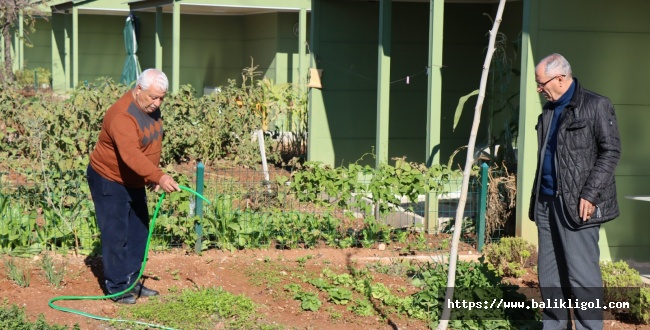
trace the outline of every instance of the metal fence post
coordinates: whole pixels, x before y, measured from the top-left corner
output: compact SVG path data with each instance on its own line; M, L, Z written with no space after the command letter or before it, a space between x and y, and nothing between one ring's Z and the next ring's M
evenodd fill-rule
M204 165L201 161L197 164L196 179L196 190L199 194L203 195L204 185ZM197 254L201 252L202 248L202 235L203 231L201 221L195 221L195 231L197 235L197 239L195 247L195 251ZM195 200L195 215L201 219L203 218L203 199L194 196Z
M486 221L485 217L486 213L487 201L488 177L488 169L489 167L486 162L481 165L480 175L481 179L478 208L477 231L477 246L478 252L482 252L485 240Z

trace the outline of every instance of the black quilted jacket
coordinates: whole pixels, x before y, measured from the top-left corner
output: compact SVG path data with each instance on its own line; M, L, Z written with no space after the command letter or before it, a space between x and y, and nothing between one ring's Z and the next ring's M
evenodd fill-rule
M558 195L562 197L569 227L576 228L593 226L616 218L619 214L614 173L621 154L621 146L614 107L608 98L582 88L577 79L573 78L576 85L573 97L558 120L558 132L556 158L558 186ZM546 103L536 126L538 138L538 161L528 218L534 220L536 196L539 192L540 170L545 150L547 136L553 112ZM579 216L579 201L581 197L597 205L597 209L588 221L583 223Z

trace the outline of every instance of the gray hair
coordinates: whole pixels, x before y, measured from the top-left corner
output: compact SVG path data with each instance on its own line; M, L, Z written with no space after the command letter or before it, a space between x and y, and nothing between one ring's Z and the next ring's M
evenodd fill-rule
M138 77L136 82L136 86L138 85L144 90L151 89L152 85L161 89L162 90L167 91L168 87L168 80L165 74L161 71L156 69L151 68L143 71Z
M548 76L561 75L565 75L568 77L572 77L572 71L571 66L567 60L562 55L557 53L550 54L540 61L540 64L545 63L546 65L544 70L544 74Z

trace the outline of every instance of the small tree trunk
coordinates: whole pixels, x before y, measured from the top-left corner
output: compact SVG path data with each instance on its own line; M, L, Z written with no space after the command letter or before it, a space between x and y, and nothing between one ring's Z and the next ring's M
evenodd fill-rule
M470 172L474 161L473 157L477 133L480 121L483 102L485 97L485 93L491 60L495 49L495 42L498 30L500 25L505 4L505 0L500 0L497 12L490 35L488 49L484 63L480 82L480 86L471 133L468 145L466 161L464 169L462 184L461 193L455 219L454 230L450 255L449 260L448 279L445 297L443 304L443 309L437 329L442 330L446 329L448 324L451 312L447 302L453 300L453 296L455 283L457 256L464 211L468 189Z
M12 38L9 24L2 25L2 31L1 31L4 41L4 48L3 61L0 74L3 82L13 82L14 79L12 67L13 67L13 60L11 51L12 47Z

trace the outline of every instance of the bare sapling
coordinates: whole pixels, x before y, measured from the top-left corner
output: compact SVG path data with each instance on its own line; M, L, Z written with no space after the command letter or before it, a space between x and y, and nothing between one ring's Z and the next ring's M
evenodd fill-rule
M454 228L449 262L447 287L443 305L443 309L437 329L440 330L447 329L448 323L450 318L451 310L446 302L452 300L454 291L458 250L463 217L467 197L469 182L469 178L474 161L473 157L477 134L480 122L481 114L489 73L489 69L492 58L495 51L495 43L502 17L505 4L505 0L500 0L497 12L492 29L489 33L490 37L481 77L478 97L476 105L472 128L468 144L467 153L462 182L461 192L455 218Z

